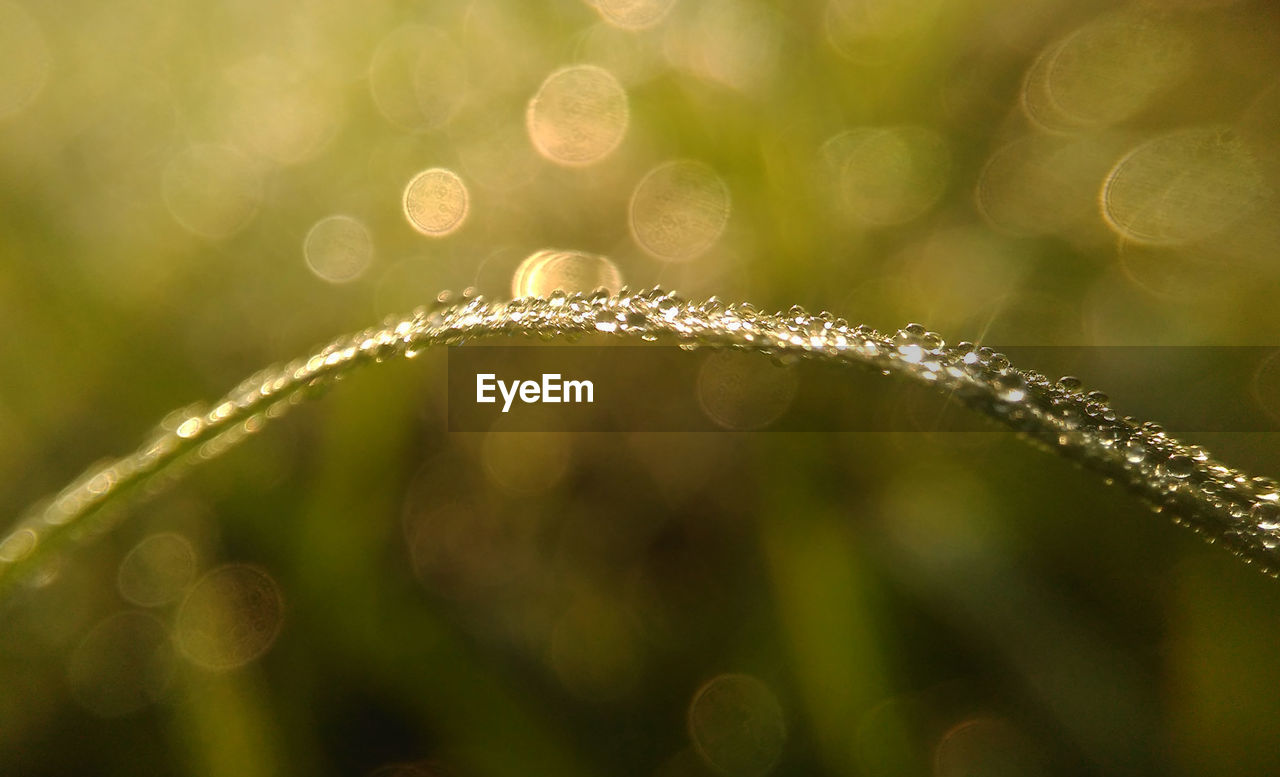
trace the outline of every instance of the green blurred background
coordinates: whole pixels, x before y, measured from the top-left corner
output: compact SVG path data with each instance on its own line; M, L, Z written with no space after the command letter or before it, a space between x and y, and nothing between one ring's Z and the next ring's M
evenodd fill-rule
M655 285L777 308L799 303L888 330L918 319L948 337L1008 345L1274 345L1280 321L1280 10L1265 0L1149 0L1127 3L1050 0L804 0L480 0L451 2L0 0L0 504L11 518L101 457L127 452L169 408L219 396L249 373L455 288L506 298L516 282ZM1001 434L447 434L443 353L362 373L131 512L113 531L69 553L0 608L0 774L315 775L1010 775L1271 773L1280 729L1280 586L1086 474ZM1230 464L1280 475L1273 434L1196 435ZM534 269L521 261L547 247L609 257ZM441 168L452 183L405 205L405 187L421 171ZM661 178L669 160L698 162Z

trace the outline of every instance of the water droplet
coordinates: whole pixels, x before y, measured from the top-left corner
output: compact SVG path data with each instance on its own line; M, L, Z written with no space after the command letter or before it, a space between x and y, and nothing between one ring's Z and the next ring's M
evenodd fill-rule
M1175 454L1160 465L1161 471L1168 476L1179 479L1184 479L1190 476L1195 470L1195 463L1190 457L1180 454Z
M1280 506L1272 502L1256 502L1250 509L1249 515L1254 524L1263 531L1275 531L1280 530Z
M617 315L611 311L607 310L603 310L596 315L595 322L595 328L600 331L607 332L615 332L618 328L618 324Z
M1126 461L1132 464L1137 464L1142 462L1146 456L1147 450L1145 445L1135 440L1129 440L1124 447L1124 454Z

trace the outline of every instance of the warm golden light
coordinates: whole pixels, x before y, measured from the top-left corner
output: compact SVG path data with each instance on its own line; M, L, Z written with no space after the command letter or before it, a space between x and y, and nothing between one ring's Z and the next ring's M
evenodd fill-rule
M550 161L569 166L588 165L603 159L616 149L621 142L629 124L629 106L625 90L609 71L595 65L577 65L557 70L546 78L529 104L526 113L526 123L529 136L536 150Z
M38 24L25 9L14 3L0 1L0 120L20 113L39 95L49 76L51 57L43 32Z
M419 173L410 180L403 193L403 207L406 217L413 228L422 234L432 237L442 237L453 233L463 225L470 208L470 195L462 179L453 171L442 168L432 168Z
M589 293L602 288L614 293L622 286L622 277L616 265L608 257L578 251L556 250L549 249L533 253L519 265L512 279L512 297L545 296L556 290L572 293Z

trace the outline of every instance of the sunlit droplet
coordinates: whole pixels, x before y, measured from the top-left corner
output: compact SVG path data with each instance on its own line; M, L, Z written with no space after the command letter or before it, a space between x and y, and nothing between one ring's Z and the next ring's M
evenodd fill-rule
M162 178L162 194L170 213L179 224L194 234L211 239L225 238L243 229L257 212L262 196L262 182L260 172L250 160L233 148L213 145L195 145L180 152L169 161Z
M193 581L196 570L196 556L191 544L185 537L171 532L162 532L145 537L121 560L117 575L117 585L123 598L136 605L150 607L161 605L177 599Z
M197 666L212 670L229 670L243 665L259 657L269 649L279 632L283 621L283 600L275 580L263 570L244 564L229 564L213 570L200 579L187 595L178 612L175 625L175 640L183 655Z
M1122 136L1097 133L1082 138L1050 136L1035 132L1018 138L996 150L983 166L975 192L978 208L987 221L1002 231L1020 235L1056 233L1077 236L1089 228L1098 229L1097 186L1114 164L1115 157L1131 142Z
M1175 245L1204 239L1222 231L1258 209L1269 191L1253 155L1236 134L1226 127L1204 127L1179 131L1147 141L1120 159L1105 180L1101 193L1102 216L1119 235L1139 243Z
M24 8L13 3L0 2L0 120L18 114L34 101L47 81L50 69L50 54L45 37L39 25Z
M727 224L731 207L728 187L712 168L700 162L685 160L677 160L662 164L651 170L637 185L630 200L629 219L633 237L640 247L657 258L675 261L691 259L704 253L719 239Z
M688 713L689 735L699 755L717 771L730 777L760 777L771 770L781 755L787 734L782 710L772 691L760 680L744 674L722 674L707 683L693 696Z
M432 168L419 173L410 180L403 193L403 208L408 221L419 232L430 237L441 237L451 234L461 227L469 213L470 196L462 179L453 171L442 168Z
M822 148L822 154L849 215L867 225L880 226L902 223L921 215L941 196L949 175L950 159L944 139L937 133L924 127L860 128L846 131L828 140Z
M373 255L372 238L362 222L352 217L344 215L332 215L317 221L309 230L304 240L303 251L307 266L316 276L328 282L337 284L349 282L361 276L369 268Z
M621 275L615 264L605 256L576 251L547 249L532 254L519 265L512 279L512 298L532 296L547 296L556 290L572 293L588 294L601 287L615 293L622 285Z
M526 116L526 124L530 139L536 150L550 161L569 166L587 165L603 159L618 147L628 127L629 111L627 94L619 82L609 71L595 65L575 65L555 71L546 78L528 105Z

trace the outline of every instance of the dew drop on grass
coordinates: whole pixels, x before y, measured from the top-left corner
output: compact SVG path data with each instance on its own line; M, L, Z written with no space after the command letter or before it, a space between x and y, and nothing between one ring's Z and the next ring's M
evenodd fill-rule
M1124 454L1126 461L1132 464L1136 464L1140 463L1145 459L1147 452L1146 446L1139 442L1131 440L1124 445Z
M432 168L419 173L410 180L403 193L403 206L405 215L412 227L422 234L432 237L443 237L456 231L462 226L469 212L470 196L466 186L460 177L452 171L444 168Z
M362 222L352 217L344 215L332 215L317 221L308 232L304 240L303 248L304 258L308 267L317 277L334 284L346 283L361 277L370 265L373 257L373 245L371 236Z
M629 208L629 218L632 234L637 244L654 257L670 261L681 261L694 258L704 253L719 239L727 224L731 207L728 187L712 168L703 163L689 160L675 160L660 165L649 171L637 185L632 195Z
M568 166L588 165L603 159L616 149L621 142L629 123L629 110L627 94L619 82L609 71L594 65L575 65L555 71L546 78L530 102L526 112L527 131L534 148L549 161Z

